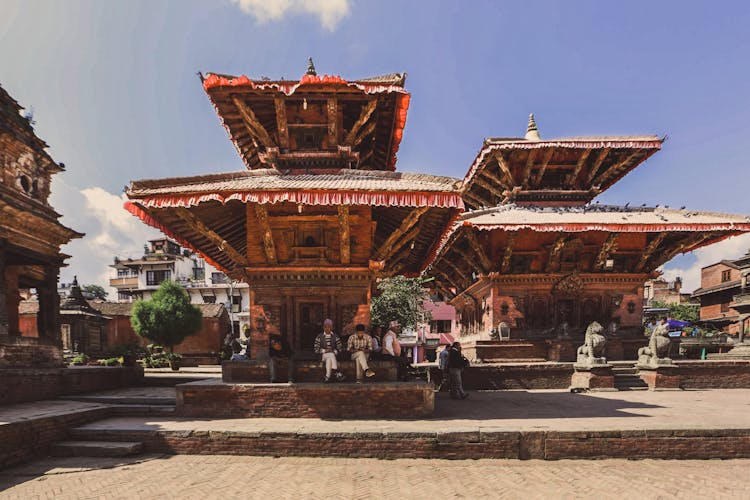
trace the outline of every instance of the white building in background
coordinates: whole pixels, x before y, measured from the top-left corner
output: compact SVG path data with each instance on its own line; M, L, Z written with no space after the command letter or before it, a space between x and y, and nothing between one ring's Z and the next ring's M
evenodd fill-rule
M249 308L250 300L249 287L247 283L230 280L224 273L215 269L197 254L166 238L150 240L144 247L144 255L138 259L114 257L113 270L109 285L117 290L117 302L128 302L139 299L148 300L163 281L175 281L184 287L188 293L193 304L206 304L223 303L229 312L235 335L239 335L244 325L249 325Z

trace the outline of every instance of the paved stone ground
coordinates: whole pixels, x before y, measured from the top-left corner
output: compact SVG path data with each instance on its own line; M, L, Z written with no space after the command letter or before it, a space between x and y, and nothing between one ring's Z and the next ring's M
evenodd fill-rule
M66 458L40 460L11 470L0 472L0 499L16 499L27 500L39 498L72 499L108 498L125 499L179 498L183 499L238 498L386 499L391 498L519 498L530 499L584 498L693 499L750 498L750 483L747 479L750 460L712 461L605 460L595 461L559 461L555 462L488 460L467 461L281 458L210 456L145 457L133 462L123 462L116 459L88 459Z

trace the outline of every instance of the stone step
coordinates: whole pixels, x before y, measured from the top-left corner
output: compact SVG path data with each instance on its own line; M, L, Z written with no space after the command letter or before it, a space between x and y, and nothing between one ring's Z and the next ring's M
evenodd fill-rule
M106 395L84 395L76 395L64 396L58 399L73 401L108 404L113 405L135 405L158 406L174 406L176 403L176 396L163 397L161 396L128 396Z
M63 457L70 456L95 457L124 457L138 454L143 451L143 442L86 441L65 441L53 444L50 448L50 455L55 456Z
M638 370L634 367L613 367L612 371L615 376L622 375L636 375Z
M639 376L631 374L615 374L614 380L614 384L615 388L622 390L627 390L646 389L649 387Z
M548 361L544 358L483 358L480 364L499 364L522 363L542 363Z
M120 404L111 406L111 414L118 416L170 416L174 414L176 409L175 405L147 405L131 404L123 405Z

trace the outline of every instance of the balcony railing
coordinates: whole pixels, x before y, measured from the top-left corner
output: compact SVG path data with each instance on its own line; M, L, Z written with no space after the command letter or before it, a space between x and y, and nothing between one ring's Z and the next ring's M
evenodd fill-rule
M110 286L115 288L124 287L138 287L138 276L132 277L114 278L110 279Z

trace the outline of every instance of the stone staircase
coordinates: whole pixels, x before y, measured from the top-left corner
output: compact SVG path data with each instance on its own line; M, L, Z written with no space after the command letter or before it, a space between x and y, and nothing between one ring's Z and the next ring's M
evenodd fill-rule
M61 398L67 400L103 404L107 405L111 417L171 416L175 413L176 403L176 395L174 387L136 387L119 390L68 396ZM142 454L144 450L144 444L140 441L123 441L100 435L91 436L79 433L75 428L69 430L68 435L70 439L53 444L50 448L50 455L61 457L124 457Z
M613 363L614 384L616 389L621 391L644 390L648 390L648 385L638 376L637 371L633 363L621 364L617 364Z

